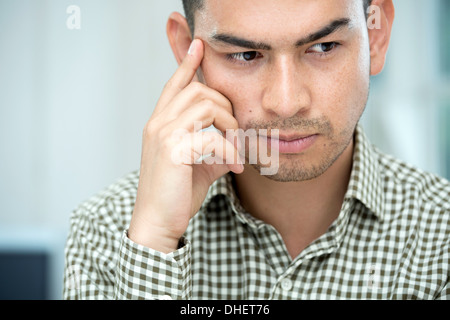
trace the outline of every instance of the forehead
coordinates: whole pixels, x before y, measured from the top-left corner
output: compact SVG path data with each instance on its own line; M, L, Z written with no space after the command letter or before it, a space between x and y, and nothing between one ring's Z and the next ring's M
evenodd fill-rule
M348 18L353 25L364 24L365 16L361 0L238 0L204 0L204 8L196 12L195 25L196 35L207 37L217 32L235 34L251 38L257 37L262 40L266 38L281 38L293 36L297 37L302 34L307 34L336 19Z

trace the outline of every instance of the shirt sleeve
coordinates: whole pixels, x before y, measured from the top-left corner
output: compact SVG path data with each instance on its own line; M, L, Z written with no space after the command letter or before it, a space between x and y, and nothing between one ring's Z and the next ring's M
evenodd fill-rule
M107 228L105 222L100 222L99 215L95 213L104 209L96 207L94 211L87 205L81 205L72 215L70 223L70 228L65 248L64 282L63 285L63 298L67 300L97 300L112 299L114 294L114 282L117 257L115 253L118 247L118 241L117 236L111 228Z
M65 258L63 292L63 299L70 300L102 300L125 299L189 299L191 290L190 279L190 243L183 238L179 249L169 254L164 254L132 242L127 236L127 232L124 228L125 223L119 223L113 219L115 210L109 202L105 202L99 205L95 202L81 205L72 215L65 250Z
M169 254L165 254L135 243L129 239L126 232L124 232L121 247L119 251L119 258L117 270L115 297L117 299L151 299L162 300L166 299L171 300L189 299L191 291L190 262L190 242L184 238L179 242L182 244L179 249Z

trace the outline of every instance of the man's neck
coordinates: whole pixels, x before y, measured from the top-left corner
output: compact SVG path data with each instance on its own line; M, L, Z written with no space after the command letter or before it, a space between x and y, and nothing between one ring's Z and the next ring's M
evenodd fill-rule
M328 228L339 215L347 188L350 177L352 165L353 145L353 140L337 160L320 176L312 180L297 182L278 182L261 175L257 170L247 164L244 173L235 176L236 190L243 207L255 217L273 226L281 234L291 258L295 258L306 246L326 232Z

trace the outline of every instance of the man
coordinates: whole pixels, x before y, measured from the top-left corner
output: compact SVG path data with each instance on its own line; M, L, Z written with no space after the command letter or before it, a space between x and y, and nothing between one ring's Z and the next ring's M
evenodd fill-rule
M379 151L370 144L358 123L368 99L370 76L382 72L394 17L393 0L373 0L380 26L368 29L366 12L370 2L361 0L198 0L184 2L187 21L180 13L173 13L168 20L167 34L179 67L164 89L152 115L144 130L140 172L133 173L82 205L73 213L67 245L64 297L68 299L393 299L446 299L450 297L449 275L450 255L450 185L448 181L411 167ZM261 160L263 147L275 155L276 170L270 174L261 174L270 164ZM257 139L235 139L224 133L238 131L255 132ZM258 154L256 161L250 161L251 143ZM213 125L217 130L202 130Z

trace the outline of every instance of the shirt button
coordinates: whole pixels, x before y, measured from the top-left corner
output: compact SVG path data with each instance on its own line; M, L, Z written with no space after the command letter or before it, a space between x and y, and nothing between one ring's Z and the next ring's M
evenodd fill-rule
M292 281L290 279L286 278L284 278L281 282L281 288L286 291L288 291L292 289L293 285Z

